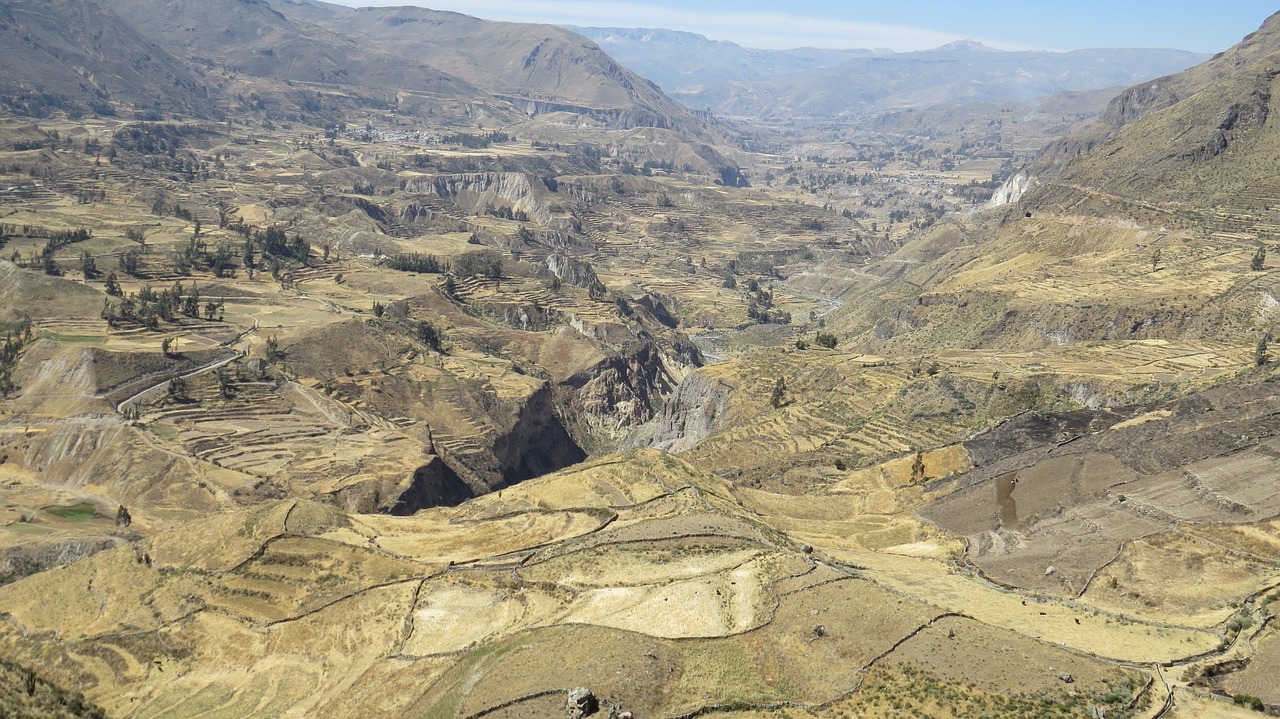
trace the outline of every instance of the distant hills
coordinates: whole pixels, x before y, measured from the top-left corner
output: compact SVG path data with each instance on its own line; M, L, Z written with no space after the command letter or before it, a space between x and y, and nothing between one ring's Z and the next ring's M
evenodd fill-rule
M749 49L732 42L711 40L700 34L666 29L644 28L565 27L589 39L634 70L654 81L668 93L687 94L728 82L757 82L797 73L829 67L857 58L893 54L888 50L842 50L811 48L780 50Z
M574 28L633 69L655 80L668 94L693 108L708 109L718 114L779 119L794 116L830 117L878 110L916 108L945 103L1021 101L1065 91L1129 85L1182 70L1209 58L1205 55L1177 50L1106 49L1066 52L1003 52L966 40L928 51L900 53L884 50L756 50L690 33L656 29Z

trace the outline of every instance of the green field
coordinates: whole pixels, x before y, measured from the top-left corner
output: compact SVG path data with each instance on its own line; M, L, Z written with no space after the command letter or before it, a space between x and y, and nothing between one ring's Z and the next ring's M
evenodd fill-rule
M89 503L79 503L72 505L51 506L44 508L45 512L64 519L80 521L89 520L93 519L99 516L95 506Z

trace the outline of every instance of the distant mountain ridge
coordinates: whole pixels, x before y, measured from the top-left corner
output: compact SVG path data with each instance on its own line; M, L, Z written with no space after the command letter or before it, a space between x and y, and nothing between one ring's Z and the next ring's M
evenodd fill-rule
M1066 53L1001 51L967 39L932 50L904 53L881 50L755 50L691 33L656 29L574 28L576 32L592 39L626 65L655 80L671 96L689 106L731 116L770 117L805 116L828 117L879 110L917 108L952 102L1016 102L1066 91L1129 85L1182 70L1206 59L1210 56L1178 50L1109 49L1081 50Z
M733 42L711 40L700 34L666 29L642 28L564 27L591 40L629 67L652 80L669 93L690 93L703 86L729 81L757 81L834 65L853 59L892 53L887 50L838 50L814 48L800 48L792 50L763 50L746 48Z

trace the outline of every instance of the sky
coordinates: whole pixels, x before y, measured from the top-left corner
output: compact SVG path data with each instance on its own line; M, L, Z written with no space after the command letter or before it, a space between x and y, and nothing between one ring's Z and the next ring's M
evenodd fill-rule
M824 47L829 48L888 48L899 52L933 48L959 39L973 39L1001 49L1067 50L1104 47L1172 48L1211 53L1228 49L1280 8L1273 0L1229 0L1211 3L1204 0L1025 0L1019 3L1008 0L824 0L781 2L774 0L333 0L349 6L416 5L465 13L486 19L602 27L639 27L684 30L756 48Z

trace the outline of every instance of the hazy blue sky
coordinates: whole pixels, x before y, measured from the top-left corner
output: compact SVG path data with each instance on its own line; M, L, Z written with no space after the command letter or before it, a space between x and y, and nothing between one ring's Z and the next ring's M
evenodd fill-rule
M1280 9L1274 1L1228 0L1219 3L1202 0L1074 0L1018 2L1007 0L881 0L874 2L829 0L782 2L775 0L616 0L605 2L577 0L333 0L349 5L417 5L460 12L490 19L590 26L661 27L690 31L752 47L781 48L804 46L855 48L884 47L900 51L931 48L958 39L973 38L1003 49L1042 49L1065 50L1095 47L1164 47L1206 52L1223 51L1257 28L1271 14Z

